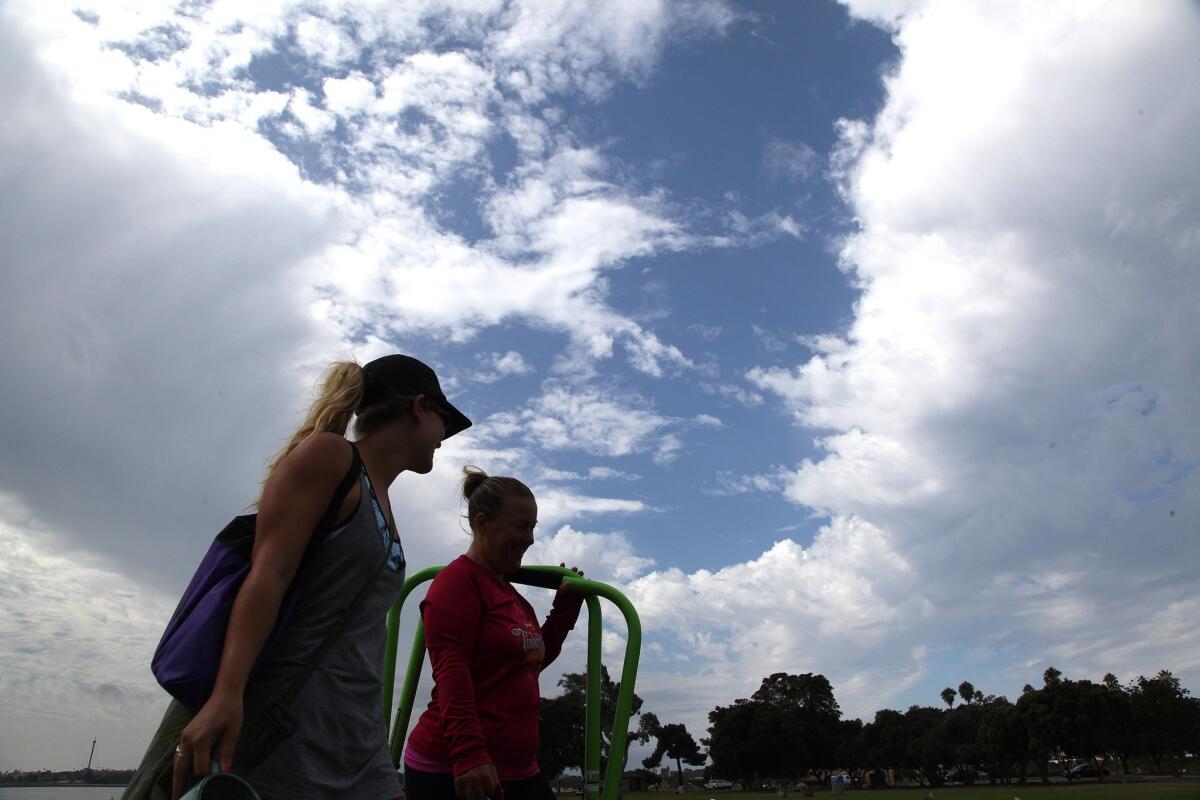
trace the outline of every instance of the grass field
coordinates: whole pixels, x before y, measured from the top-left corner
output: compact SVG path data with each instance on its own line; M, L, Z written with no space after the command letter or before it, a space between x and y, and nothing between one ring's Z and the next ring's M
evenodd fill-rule
M849 791L840 797L846 800L922 800L931 790L935 800L1055 800L1200 800L1200 779L1183 781L1128 783L1077 783L1073 785L1059 784L1044 786L1040 784L929 788L905 788ZM689 791L685 797L692 800L777 800L775 793ZM679 796L666 792L625 793L624 800L674 800ZM828 800L835 796L827 791L818 791L815 796L816 800ZM800 800L800 793L789 793L789 800Z

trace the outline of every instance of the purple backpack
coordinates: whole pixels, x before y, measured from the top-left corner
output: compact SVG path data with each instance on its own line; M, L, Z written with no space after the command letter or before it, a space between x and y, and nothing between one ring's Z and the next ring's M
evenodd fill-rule
M225 636L234 601L249 570L256 529L256 514L236 516L214 539L183 595L153 655L151 669L159 684L192 712L198 712L211 695L223 650ZM323 533L333 528L338 509L362 472L362 464L356 447L351 442L352 464L336 490L329 506L310 538L297 575L310 558ZM251 677L257 672L270 648L293 614L300 595L299 581L293 581L282 601L275 624L250 673ZM335 637L341 628L340 623L330 635Z

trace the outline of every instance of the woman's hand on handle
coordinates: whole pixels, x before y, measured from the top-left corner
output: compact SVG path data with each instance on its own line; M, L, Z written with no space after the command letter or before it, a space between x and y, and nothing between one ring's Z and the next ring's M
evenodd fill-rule
M240 697L214 694L184 729L174 757L172 791L172 800L177 800L184 792L193 776L200 776L210 773L211 760L215 756L223 771L231 771L236 744L243 720L243 705Z
M580 578L584 578L584 574L576 565L569 568ZM559 586L559 591L569 588L570 585L567 579L564 578L563 583ZM560 562L559 566L564 568L566 567L565 563Z
M493 764L487 763L475 767L454 778L455 794L462 800L497 800L501 795L501 784Z

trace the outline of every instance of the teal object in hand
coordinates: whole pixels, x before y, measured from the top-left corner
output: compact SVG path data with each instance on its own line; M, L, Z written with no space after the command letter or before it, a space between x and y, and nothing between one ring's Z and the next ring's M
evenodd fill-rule
M211 772L199 780L182 796L181 800L262 800L251 786L242 778L232 773L221 772L219 762L214 759L211 763Z

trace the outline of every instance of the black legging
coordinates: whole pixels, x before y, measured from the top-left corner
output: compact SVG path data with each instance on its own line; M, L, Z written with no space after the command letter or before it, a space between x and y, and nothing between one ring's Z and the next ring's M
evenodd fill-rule
M407 800L458 800L454 787L453 775L446 773L431 773L413 769L406 765L404 773L405 793ZM545 776L539 773L531 777L519 780L502 780L503 800L557 800Z

